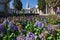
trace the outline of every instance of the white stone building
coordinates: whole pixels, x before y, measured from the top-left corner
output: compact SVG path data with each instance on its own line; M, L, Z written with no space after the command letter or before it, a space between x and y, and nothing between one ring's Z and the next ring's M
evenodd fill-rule
M32 13L39 13L38 5L36 5L36 6L31 9L33 9Z
M31 9L29 3L27 1L26 8L25 10L24 8L24 13L30 13Z
M24 9L24 13L39 13L38 5L34 6L36 7L30 8L30 6L28 2L26 4L26 9Z

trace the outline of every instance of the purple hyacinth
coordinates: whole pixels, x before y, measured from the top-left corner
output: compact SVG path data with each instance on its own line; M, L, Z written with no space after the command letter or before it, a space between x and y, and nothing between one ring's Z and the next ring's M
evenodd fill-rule
M43 22L41 27L44 28L44 24Z
M35 26L37 26L39 21L37 20L34 25Z
M2 24L0 24L0 32L3 32L4 30L4 28Z
M51 30L51 28L52 30L51 25L48 25L46 29L47 30Z
M0 36L2 37L4 32L4 28L2 24L0 24Z
M17 38L17 40L25 40L25 39L22 35L18 35Z
M42 22L38 22L38 27L39 29L42 25Z
M18 27L12 24L8 25L8 30L12 29L11 28L15 31L19 30L18 29Z
M44 23L46 23L46 19L44 19Z
M5 19L3 22L3 24L8 24L9 22L9 20Z
M38 28L41 28L39 27L44 28L44 24L42 22L38 22Z
M35 40L35 35L31 32L29 32L26 37L26 40Z
M14 25L13 28L14 31L17 31L18 29L18 27Z
M11 21L8 26L8 30L10 30L14 25L13 21L12 23Z
M17 29L18 31L18 27L13 24L15 23L11 22L10 22L8 26L8 30L12 29L11 28L16 31Z

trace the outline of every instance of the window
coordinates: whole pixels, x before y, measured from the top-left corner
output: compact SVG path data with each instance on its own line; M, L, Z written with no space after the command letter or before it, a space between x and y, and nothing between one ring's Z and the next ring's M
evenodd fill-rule
M0 12L3 11L4 11L4 5L0 4Z
M3 0L0 0L0 2L3 2Z

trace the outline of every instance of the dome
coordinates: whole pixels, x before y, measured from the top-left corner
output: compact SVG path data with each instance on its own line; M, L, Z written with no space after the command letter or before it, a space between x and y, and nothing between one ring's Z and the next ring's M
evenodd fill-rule
M36 5L35 8L38 8L38 5Z

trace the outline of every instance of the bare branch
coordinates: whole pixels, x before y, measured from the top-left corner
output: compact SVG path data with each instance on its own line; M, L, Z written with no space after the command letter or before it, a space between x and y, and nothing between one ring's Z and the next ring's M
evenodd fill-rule
M60 0L57 0L54 6L54 8L57 4L58 6L58 3Z
M60 3L58 3L58 4L53 7L60 5Z

